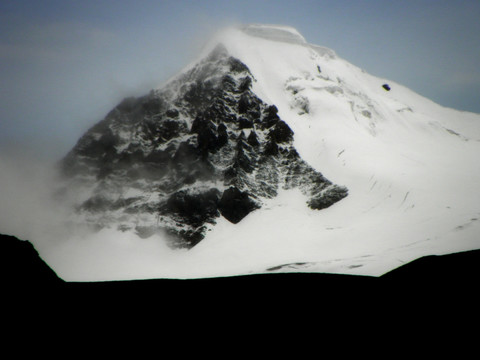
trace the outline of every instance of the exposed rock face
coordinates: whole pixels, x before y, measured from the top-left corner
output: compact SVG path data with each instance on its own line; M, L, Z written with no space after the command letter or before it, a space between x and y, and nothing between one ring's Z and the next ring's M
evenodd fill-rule
M247 215L252 211L259 207L257 203L251 199L248 193L240 191L237 187L231 187L223 192L222 197L218 203L218 207L221 213L226 219L235 224L239 222Z
M0 252L2 255L0 265L2 280L2 289L5 291L4 296L4 300L19 295L19 290L21 295L25 295L25 292L42 296L42 292L50 290L53 287L57 287L65 284L57 275L40 257L37 251L31 242L22 240L12 236L0 234Z
M308 204L313 209L326 208L347 195L347 189L333 184L301 159L293 145L293 132L285 121L280 120L276 106L266 104L251 91L255 79L244 64L229 55L222 46L218 46L209 56L161 90L156 90L143 97L125 99L102 120L86 133L60 164L69 189L79 190L77 212L87 222L97 228L113 226L123 230L134 229L143 237L162 229L173 235L172 246L191 247L203 239L208 224L215 224L215 219L222 216L233 223L238 223L246 216L262 206L262 199L275 197L279 187L290 188L298 187L311 198Z

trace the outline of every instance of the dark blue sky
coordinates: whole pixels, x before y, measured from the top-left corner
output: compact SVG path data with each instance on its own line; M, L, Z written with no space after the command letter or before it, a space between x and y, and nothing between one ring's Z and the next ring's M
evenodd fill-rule
M337 0L333 1L293 0L184 1L110 0L1 0L0 5L0 152L21 149L41 157L59 158L75 144L76 140L124 97L144 94L178 71L195 57L201 46L215 30L234 23L271 23L289 25L298 29L309 42L331 48L341 57L375 75L396 81L444 106L480 113L480 1L404 0Z

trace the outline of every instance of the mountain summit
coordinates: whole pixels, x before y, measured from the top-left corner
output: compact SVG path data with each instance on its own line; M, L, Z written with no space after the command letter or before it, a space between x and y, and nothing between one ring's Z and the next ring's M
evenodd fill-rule
M216 218L221 216L236 224L251 212L262 207L263 199L275 198L279 188L287 189L298 187L309 199L307 203L310 208L319 210L330 206L347 195L347 189L332 183L301 159L293 144L293 132L286 122L279 117L277 107L261 100L252 90L255 77L243 62L230 54L222 43L218 43L206 56L165 86L143 97L125 99L102 120L87 132L62 162L63 174L86 192L76 206L79 213L85 216L86 222L97 228L114 226L123 231L134 231L143 237L161 231L173 236L172 246L193 247L204 237L207 224L215 224ZM302 43L300 36L289 31L258 27L245 27L242 31L253 36L293 43Z
M315 271L378 275L409 260L426 255L478 248L480 205L478 187L480 172L476 159L480 149L480 116L442 107L396 83L370 75L339 57L333 50L308 43L297 30L286 26L256 24L224 29L207 44L199 57L168 82L140 98L126 98L101 121L87 131L60 164L64 187L62 193L65 201L71 201L74 221L98 230L107 228L122 232L132 232L143 238L164 234L172 248L187 248L196 266L195 273L179 270L183 276L244 273L254 271Z

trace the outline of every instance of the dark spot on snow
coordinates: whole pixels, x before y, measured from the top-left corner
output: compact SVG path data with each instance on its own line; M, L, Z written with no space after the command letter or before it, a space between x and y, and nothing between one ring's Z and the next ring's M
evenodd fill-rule
M387 84L383 84L382 86L386 91L390 91L391 89L389 85Z
M348 191L345 187L339 186L334 186L325 191L321 191L318 195L312 197L308 202L309 207L315 210L319 210L327 208L342 199L348 195Z
M265 269L268 271L276 271L281 270L287 268L292 268L294 269L298 267L301 267L308 264L307 262L297 262L295 263L284 264Z
M364 265L351 265L347 268L351 269L361 267Z
M372 118L370 117L372 116L370 111L366 110L363 110L362 113L362 115L368 118Z

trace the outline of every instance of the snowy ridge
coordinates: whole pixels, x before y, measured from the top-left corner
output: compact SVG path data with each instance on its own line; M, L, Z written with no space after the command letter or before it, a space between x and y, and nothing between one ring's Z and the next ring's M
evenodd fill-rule
M278 26L252 25L222 30L207 45L201 55L180 74L154 92L163 91L190 72L221 43L226 53L246 66L252 78L251 93L264 104L275 105L279 116L293 132L293 145L301 159L332 182L348 188L348 197L319 212L305 205L309 197L298 188L279 188L277 196L263 199L262 207L234 225L223 217L218 218L214 226L208 226L205 238L189 251L172 251L164 246L160 235L149 236L141 246L133 235L106 228L89 238L90 249L83 246L74 253L78 256L67 265L58 260L69 248L57 247L44 255L60 274L70 279L113 279L161 277L186 278L221 276L278 271L329 272L377 276L418 257L480 248L480 205L478 155L480 151L480 115L445 108L394 82L373 76L337 56L332 50L308 43L295 29ZM101 256L93 256L93 249L107 248L110 254ZM192 124L180 110L179 115L188 129ZM85 258L89 259L89 269L84 267ZM234 79L236 87L240 82L240 77ZM115 255L123 260L117 265ZM389 92L383 87L383 83L390 86ZM251 130L245 130L244 135L248 137Z
M340 245L351 248L365 246L363 262L372 264L370 252L380 252L383 246L396 250L412 247L410 255L406 250L402 261L430 253L440 253L479 247L479 194L474 184L480 180L480 171L475 159L479 146L480 116L442 107L404 87L397 83L369 75L357 67L327 52L312 51L315 47L296 44L284 44L248 39L248 46L241 43L242 35L238 34L235 42L229 42L229 50L247 64L257 78L256 89L264 98L278 105L279 112L295 133L295 144L301 156L335 182L345 185L350 191L350 196L322 214L322 220L330 224L320 236L319 229L305 232L304 237L318 238L320 243L334 236ZM345 268L340 272L368 274L372 269L365 265ZM378 269L372 272L377 275L386 269L377 263ZM391 92L381 88L384 83L390 84ZM375 245L370 251L367 242ZM467 230L461 222L470 224ZM387 260L385 266L393 266Z

